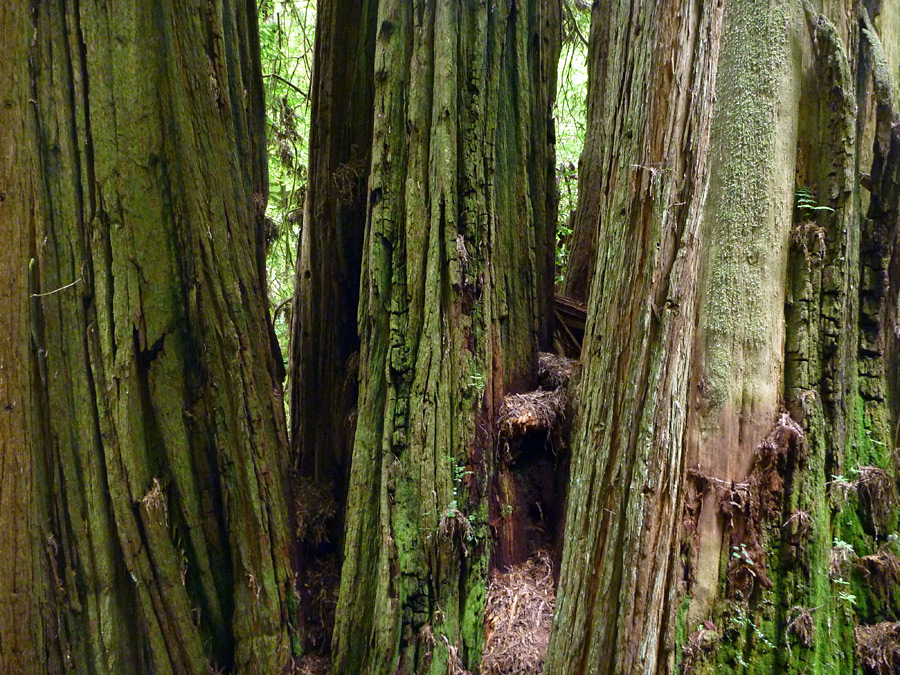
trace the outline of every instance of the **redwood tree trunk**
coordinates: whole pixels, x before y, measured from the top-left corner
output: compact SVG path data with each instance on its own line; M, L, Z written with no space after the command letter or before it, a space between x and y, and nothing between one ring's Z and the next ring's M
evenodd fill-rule
M827 2L800 6L783 0L725 0L722 4L669 0L662 2L614 2L595 9L591 40L591 114L582 170L586 187L605 186L598 198L582 197L575 223L597 230L579 415L576 425L565 551L546 673L850 672L873 663L868 630L889 630L900 618L895 544L898 510L896 482L897 402L885 374L896 372L897 230L900 204L896 96L900 43L897 3Z
M494 475L493 427L504 392L534 387L538 349L549 345L555 218L551 109L559 47L559 3L546 1L472 3L381 1L375 26L373 135L361 277L359 410L350 479L344 565L334 639L334 673L445 673L478 666L483 638L482 613L489 562L488 490Z
M356 324L360 290L360 275L372 133L375 14L377 1L318 3L312 93L309 169L303 226L297 258L291 334L291 447L295 474L301 560L302 630L307 649L326 652L333 627L334 605L317 602L320 597L333 595L339 564L357 406L359 341Z
M46 559L45 525L49 519L45 439L40 434L42 426L36 402L41 400L30 313L32 299L27 259L35 245L36 210L32 206L36 177L25 138L29 128L29 80L24 69L4 68L0 72L0 89L3 93L0 134L0 238L4 242L0 249L0 315L4 324L0 336L0 552L0 662L0 670L27 674L60 671L62 652L53 644L57 629L51 603L53 586ZM8 63L23 64L27 61L28 14L7 3L0 7L0 46Z
M0 9L0 31L5 45L4 92L4 198L0 204L2 308L11 328L0 343L4 418L0 430L3 461L1 540L4 546L0 635L0 668L3 672L206 673L213 667L274 674L286 666L290 655L288 628L293 597L286 486L286 435L262 280L261 218L266 199L262 88L255 2L117 3L72 1Z
M291 441L301 475L336 488L340 502L345 498L354 427L359 344L356 322L359 301L361 260L366 214L366 189L371 153L375 15L377 1L322 3L317 10L316 45L312 90L309 178L295 284L291 353L292 364Z

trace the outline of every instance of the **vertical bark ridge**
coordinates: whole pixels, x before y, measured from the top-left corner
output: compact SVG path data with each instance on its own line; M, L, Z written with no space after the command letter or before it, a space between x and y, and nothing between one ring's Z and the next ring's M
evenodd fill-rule
M696 389L693 394L689 465L715 482L747 481L759 445L773 429L781 403L784 330L784 280L794 194L792 188L799 92L795 54L797 17L789 2L734 2L727 8L717 83L717 107L712 142L718 167L711 177L710 196L703 234L705 247L698 335L699 359L695 374ZM694 624L706 618L718 593L725 521L715 489L704 492L697 523L698 540L692 565L694 572L688 623Z
M558 3L383 2L379 2L376 28L374 121L359 321L361 340L359 413L351 474L345 554L334 641L334 673L434 672L478 667L483 636L482 615L489 560L488 491L492 477L494 413L506 388L531 386L537 350L551 334L541 318L549 316L553 248L546 245L554 231L552 129L553 68L559 52Z
M0 130L0 241L0 315L5 323L0 339L0 548L4 553L0 560L0 670L27 675L59 671L61 653L53 638L57 629L52 604L56 571L49 565L57 541L49 531L48 474L37 404L40 398L38 362L33 351L37 337L31 311L37 271L31 264L39 214L33 201L36 178L31 164L29 82L25 69L4 68L0 76ZM0 9L0 47L10 63L25 63L28 53L28 16L7 4Z
M783 269L787 236L785 212L793 194L768 172L783 169L782 155L793 157L790 114L782 114L777 105L786 90L787 12L778 4L734 2L724 7L724 17L671 4L656 10L676 21L647 23L655 10L647 6L611 8L606 44L624 46L621 57L605 61L613 73L597 73L601 79L617 77L628 93L603 121L611 151L600 164L610 178L608 205L597 217L601 234L592 291L595 302L588 330L603 337L604 350L587 342L583 403L578 424L573 482L575 501L571 503L556 622L546 671L573 663L584 672L650 672L673 667L672 618L677 612L677 574L670 569L682 533L663 527L654 540L656 517L664 524L681 511L679 490L685 465L717 480L721 461L743 463L746 473L757 443L768 433L778 405L780 378L771 348L781 344L777 270ZM692 174L692 192L682 202L696 201L700 211L682 241L660 227L673 180L667 174L684 150L668 145L672 158L642 152L667 118L629 114L629 104L638 107L645 85L677 101L678 49L653 50L654 45L672 44L669 31L688 30L690 15L704 17L699 40L681 42L688 65L699 62L689 50L698 49L713 76L697 81L706 85L706 126L688 127L689 136L708 137L710 160ZM721 517L714 505L685 526L697 529L701 547L690 579L693 593L718 587ZM688 278L703 280L695 297L671 304L690 316L656 326L667 316L657 302L671 293L665 251L688 263ZM646 172L662 186L654 200L630 201L636 181L624 182L625 167ZM672 80L660 69L648 74L640 59L652 55L672 58ZM733 421L759 406L759 419L741 442ZM689 347L671 352L652 347L668 329ZM630 615L634 605L638 624L604 621L600 616ZM746 263L741 263L748 232L759 237ZM754 21L774 29L757 40ZM657 446L661 459L644 462L644 453ZM752 294L739 291L748 283L761 285ZM584 581L576 578L585 569L597 570ZM564 645L557 636L573 634L577 637ZM771 305L756 307L752 303L772 297ZM705 94L699 86L690 88L694 97ZM692 595L691 606L709 602ZM649 394L661 382L670 389ZM675 482L659 483L657 472ZM645 545L637 533L649 530ZM656 560L660 568L648 567L648 559ZM743 453L730 449L743 442ZM690 252L695 239L700 252ZM615 36L632 35L631 42Z
M292 451L303 475L333 485L340 503L345 499L353 436L352 411L356 404L356 386L359 345L356 322L359 299L360 271L366 208L366 187L371 159L374 35L374 14L377 2L359 2L346 4L325 3L317 14L317 36L312 91L309 186L305 204L304 225L299 246L291 345L292 394L291 399Z
M111 9L104 3L80 1L36 5L22 30L30 42L29 56L14 65L30 82L35 118L28 134L35 146L29 161L40 178L36 201L42 215L35 234L33 319L49 460L47 542L56 591L53 603L59 626L60 672L205 672L215 665L243 672L276 672L287 663L289 608L293 593L288 538L285 428L265 306L259 227L266 199L262 89L255 39L256 11L254 3L209 3L201 9L162 2Z
M816 638L839 648L821 649L798 636L796 630L788 631L790 649L774 659L788 672L800 672L805 664L832 669L848 668L839 653L852 649L846 617L840 610L830 586L833 528L828 499L831 474L838 473L852 430L851 410L855 385L856 334L841 327L857 325L858 305L853 289L858 287L858 272L851 261L858 258L859 195L856 182L857 162L857 98L845 41L835 25L806 4L806 21L812 42L813 81L805 80L800 115L800 140L797 153L797 187L807 185L833 212L822 210L795 219L791 239L785 349L785 399L792 416L803 424L805 435L803 457L788 469L783 508L766 534L774 586L770 595L777 608L770 628L764 624L761 630L777 634L777 625L789 625L812 607ZM828 96L819 96L820 88L828 92Z
M311 94L311 128L309 150L309 177L304 205L303 227L298 249L292 317L290 365L292 465L296 474L297 500L310 510L322 509L333 499L334 512L322 533L300 531L302 564L300 586L304 596L304 638L310 647L326 648L330 635L323 635L325 644L312 644L317 632L309 630L315 620L305 580L313 565L328 565L340 556L357 406L359 354L357 326L369 167L371 163L376 1L346 3L320 3L316 17L316 36ZM324 633L330 633L330 617L317 617ZM325 495L325 502L311 501L312 494Z
M896 579L887 568L898 555L891 535L897 527L896 458L896 331L897 222L896 45L882 46L880 33L895 41L894 7L872 21L857 3L814 3L724 2L716 19L703 19L721 49L702 50L703 38L672 49L669 15L690 23L679 3L605 5L602 16L609 24L593 25L592 119L583 180L607 177L608 192L578 205L599 234L574 459L569 517L555 623L545 673L854 672L877 657L865 643L867 630L897 621ZM641 60L654 44L677 65L655 71L650 90L665 99L686 89L707 120L671 135L651 104L644 118L629 112L645 95ZM633 204L618 171L625 164L651 169L657 185L670 186L667 168L687 183L688 192L657 190ZM667 195L692 208L673 235L653 224ZM672 84L683 58L710 76L684 88ZM688 292L677 319L662 311L681 277ZM666 164L645 159L659 137L672 153ZM609 101L596 100L598 87L612 84L628 92ZM701 137L709 142L703 165L687 161ZM673 265L645 263L652 244L663 262L674 245ZM645 463L642 447L662 438L660 453ZM653 526L674 514L683 516L676 528ZM678 340L654 349L668 329ZM601 103L617 109L601 117Z
M700 263L701 228L707 195L710 129L722 17L721 9L702 3L672 2L635 8L629 3L607 6L606 21L592 27L592 63L601 49L599 82L619 81L629 95L606 97L602 125L603 152L592 161L603 170L607 188L593 215L599 238L584 352L585 368L576 423L570 497L557 609L544 672L658 672L669 662L675 607L673 591L680 575L673 561L678 549L685 433L698 298L694 283ZM590 105L598 105L595 84ZM590 218L586 201L581 217ZM591 155L587 145L582 161Z

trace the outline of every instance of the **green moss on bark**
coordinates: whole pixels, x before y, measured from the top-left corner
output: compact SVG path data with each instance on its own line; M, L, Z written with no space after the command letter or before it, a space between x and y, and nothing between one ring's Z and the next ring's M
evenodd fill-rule
M493 428L505 390L533 386L538 346L547 346L552 285L555 202L551 112L559 45L559 3L483 4L380 2L375 27L373 129L366 229L361 266L362 294L358 317L361 338L359 414L350 480L345 557L334 641L335 673L423 672L440 675L459 666L477 668L483 641L482 619L492 534L488 521L495 466Z

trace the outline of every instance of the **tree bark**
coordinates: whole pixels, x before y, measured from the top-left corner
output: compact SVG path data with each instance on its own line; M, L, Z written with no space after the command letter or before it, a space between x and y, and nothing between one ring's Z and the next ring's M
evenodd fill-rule
M445 673L478 666L483 638L482 613L490 557L489 492L495 466L493 424L504 392L534 388L538 349L549 346L555 216L551 111L559 46L559 3L547 2L461 4L452 1L407 3L384 0L378 5L374 58L374 120L361 277L359 410L349 488L345 554L335 631L333 673Z
M898 219L895 98L898 58L895 3L884 3L872 26L865 3L730 0L717 4L675 0L659 3L611 3L593 11L589 137L582 160L582 191L602 184L600 196L581 196L575 223L597 230L579 414L576 424L568 517L555 621L545 673L855 672L866 662L864 641L855 627L900 619L893 597L898 583L882 560L898 560L887 536L896 531L896 396L885 373L896 372L896 234Z
M264 293L262 219L267 194L262 87L255 3L139 3L131 5L76 0L0 10L0 32L10 44L5 128L17 135L3 142L17 172L2 206L4 304L12 328L0 346L0 360L15 365L2 393L10 421L0 437L4 455L14 454L21 480L3 480L2 497L20 517L0 520L0 539L18 538L11 591L4 586L0 667L3 671L205 673L216 667L243 672L281 672L290 657L288 626L294 601L289 545L286 432ZM33 574L32 592L23 594L21 575Z
M361 263L372 136L375 11L378 2L363 0L355 2L323 2L317 7L309 151L309 174L302 231L298 248L291 331L290 380L291 449L298 511L310 517L298 517L301 563L302 635L309 651L327 652L333 626L333 609L316 602L317 596L334 591L318 582L335 577L339 566L357 406L359 345L356 321L359 303Z
M359 342L356 321L359 302L361 258L366 217L366 188L369 171L372 133L375 1L322 3L317 13L316 42L313 74L308 193L298 255L291 346L291 445L300 475L332 489L339 504L345 501L353 439L358 374ZM340 517L329 536L340 537Z
M44 539L45 524L49 519L47 495L48 470L36 405L41 390L34 386L39 377L33 350L31 303L27 258L35 247L35 226L39 216L33 205L36 178L27 143L29 124L29 79L23 69L5 68L0 71L2 125L0 129L0 241L0 311L4 328L0 333L0 552L0 670L26 675L58 671L62 654L53 642L56 629L51 603L53 587L45 556L51 542ZM28 60L27 14L7 4L0 7L0 47L9 63L23 64Z
M627 85L620 77L614 60L622 57L624 35L620 33L610 35L607 31L614 21L615 3L595 3L592 8L588 61L589 78L587 83L586 104L587 114L586 127L595 131L586 134L578 169L579 185L576 208L572 215L572 232L569 242L569 253L563 290L564 295L585 304L591 289L599 235L601 203L609 188L608 182L611 177L609 163L616 150L620 134L615 133L611 110Z

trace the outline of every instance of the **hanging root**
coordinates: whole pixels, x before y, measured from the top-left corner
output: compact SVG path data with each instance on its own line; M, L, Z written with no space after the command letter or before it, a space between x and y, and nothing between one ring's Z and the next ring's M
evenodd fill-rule
M813 646L815 639L815 624L810 610L799 606L794 606L790 612L791 620L787 627L787 632L793 632L804 646L809 647Z
M545 551L539 551L532 559L512 567L505 573L495 571L488 587L485 610L485 622L486 636L482 662L481 675L540 675L550 635L556 593L549 554Z

